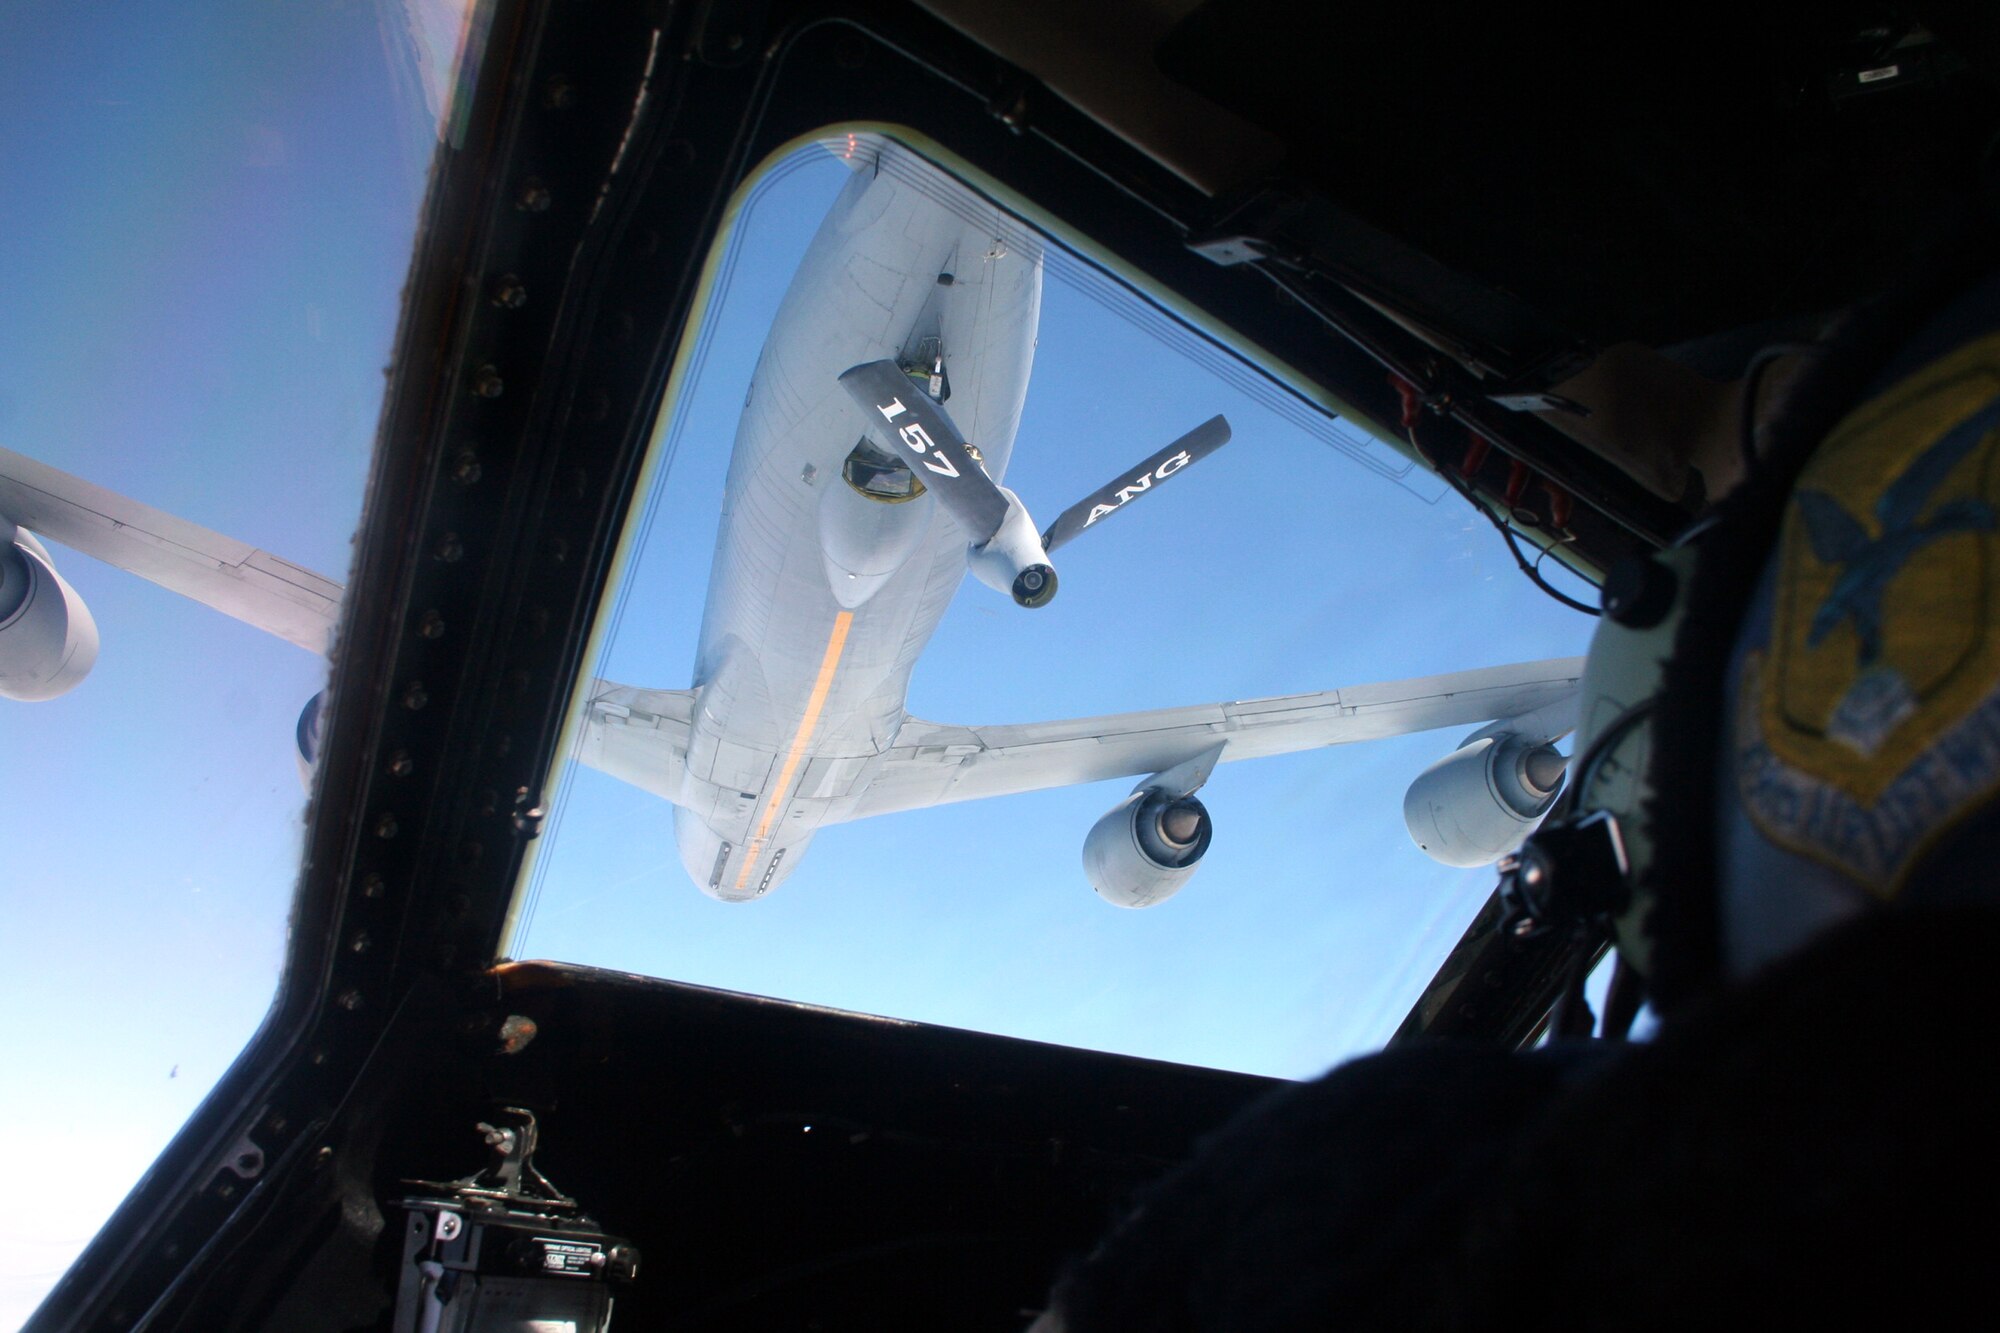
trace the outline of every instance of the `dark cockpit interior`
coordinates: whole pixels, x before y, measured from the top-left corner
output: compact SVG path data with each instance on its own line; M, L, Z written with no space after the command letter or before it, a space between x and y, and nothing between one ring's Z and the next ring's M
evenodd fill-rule
M843 1012L586 967L502 957L523 862L549 808L549 776L662 404L675 390L732 192L780 148L840 129L894 136L967 168L1276 379L1431 468L1527 555L1561 533L1559 558L1592 583L1628 556L1665 547L1738 481L1743 405L1783 376L1759 351L1817 338L1989 224L2000 25L1976 4L1600 9L1545 18L1502 6L1292 6L1269 0L1160 0L1023 8L981 0L492 1L435 166L411 268L330 690L282 986L258 1037L30 1322L34 1330L391 1330L448 1278L411 1260L451 1209L484 1230L487 1318L443 1327L522 1329L568 1254L587 1269L541 1316L592 1329L608 1291L619 1328L1021 1328L1036 1317L1064 1260L1085 1251L1136 1191L1272 1085L1266 1079ZM1517 935L1497 897L1472 922L1397 1033L1397 1043L1446 1038L1516 1049L1578 1022L1558 1001L1608 948L1605 931ZM911 470L856 454L849 484L893 501Z

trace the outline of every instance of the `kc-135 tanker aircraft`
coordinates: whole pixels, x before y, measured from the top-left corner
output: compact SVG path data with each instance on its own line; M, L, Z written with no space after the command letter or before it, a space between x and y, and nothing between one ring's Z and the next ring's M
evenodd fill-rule
M1031 612L1057 594L1053 553L1228 442L1229 424L1217 416L1118 475L1040 530L1004 480L1030 379L1041 296L1042 242L1012 217L897 146L847 144L853 175L823 221L787 291L756 366L735 439L691 687L677 690L593 681L576 750L582 762L673 803L680 858L700 890L725 902L757 899L784 881L820 827L900 810L1129 776L1139 782L1084 838L1083 867L1096 892L1119 907L1153 906L1184 885L1211 844L1212 819L1196 795L1218 763L1437 728L1485 724L1413 783L1404 807L1413 839L1435 859L1466 867L1495 859L1535 826L1559 789L1564 762L1552 743L1572 729L1581 659L1560 659L1283 697L1061 721L966 727L919 720L905 710L910 675L967 571ZM107 561L316 652L327 650L342 589L336 581L0 448L0 697L50 699L81 682L96 657L97 627L38 537ZM297 736L302 768L314 759L318 697L302 712Z

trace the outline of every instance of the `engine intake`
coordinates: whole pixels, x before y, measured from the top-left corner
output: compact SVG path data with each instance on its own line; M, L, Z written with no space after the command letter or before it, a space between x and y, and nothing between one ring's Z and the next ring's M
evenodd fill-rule
M1212 838L1213 822L1201 802L1191 795L1173 796L1154 786L1135 792L1095 823L1083 845L1084 872L1098 895L1114 905L1127 908L1151 907L1173 895L1192 877Z

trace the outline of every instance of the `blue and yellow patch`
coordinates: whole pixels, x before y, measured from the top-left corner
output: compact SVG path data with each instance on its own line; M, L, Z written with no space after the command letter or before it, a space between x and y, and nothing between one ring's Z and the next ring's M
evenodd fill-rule
M1775 602L1768 646L1747 659L1737 728L1741 792L1752 821L1771 839L1839 870L1884 896L1892 896L1917 855L2000 787L2000 579L2000 334L1965 345L1905 379L1849 416L1819 449L1797 483L1780 538Z

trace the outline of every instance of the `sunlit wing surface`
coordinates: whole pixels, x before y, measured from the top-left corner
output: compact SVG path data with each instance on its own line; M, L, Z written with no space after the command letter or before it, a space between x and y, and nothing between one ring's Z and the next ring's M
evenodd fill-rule
M954 726L908 718L870 778L846 802L836 802L822 822L833 823L941 804L1161 772L1221 745L1221 761L1255 758L1520 716L1560 703L1574 695L1584 659L1565 658L1265 699L1179 707L1077 719L991 726ZM694 691L642 689L600 681L592 699L578 758L586 765L668 800L679 800L695 700Z
M1162 772L1220 745L1224 762L1511 718L1563 701L1574 694L1584 659L1567 658L1265 699L1161 709L1073 720L977 727L941 725L910 718L882 765L847 817L857 818L947 803Z
M125 570L318 654L326 652L342 594L342 585L274 555L0 447L0 515L28 531Z

